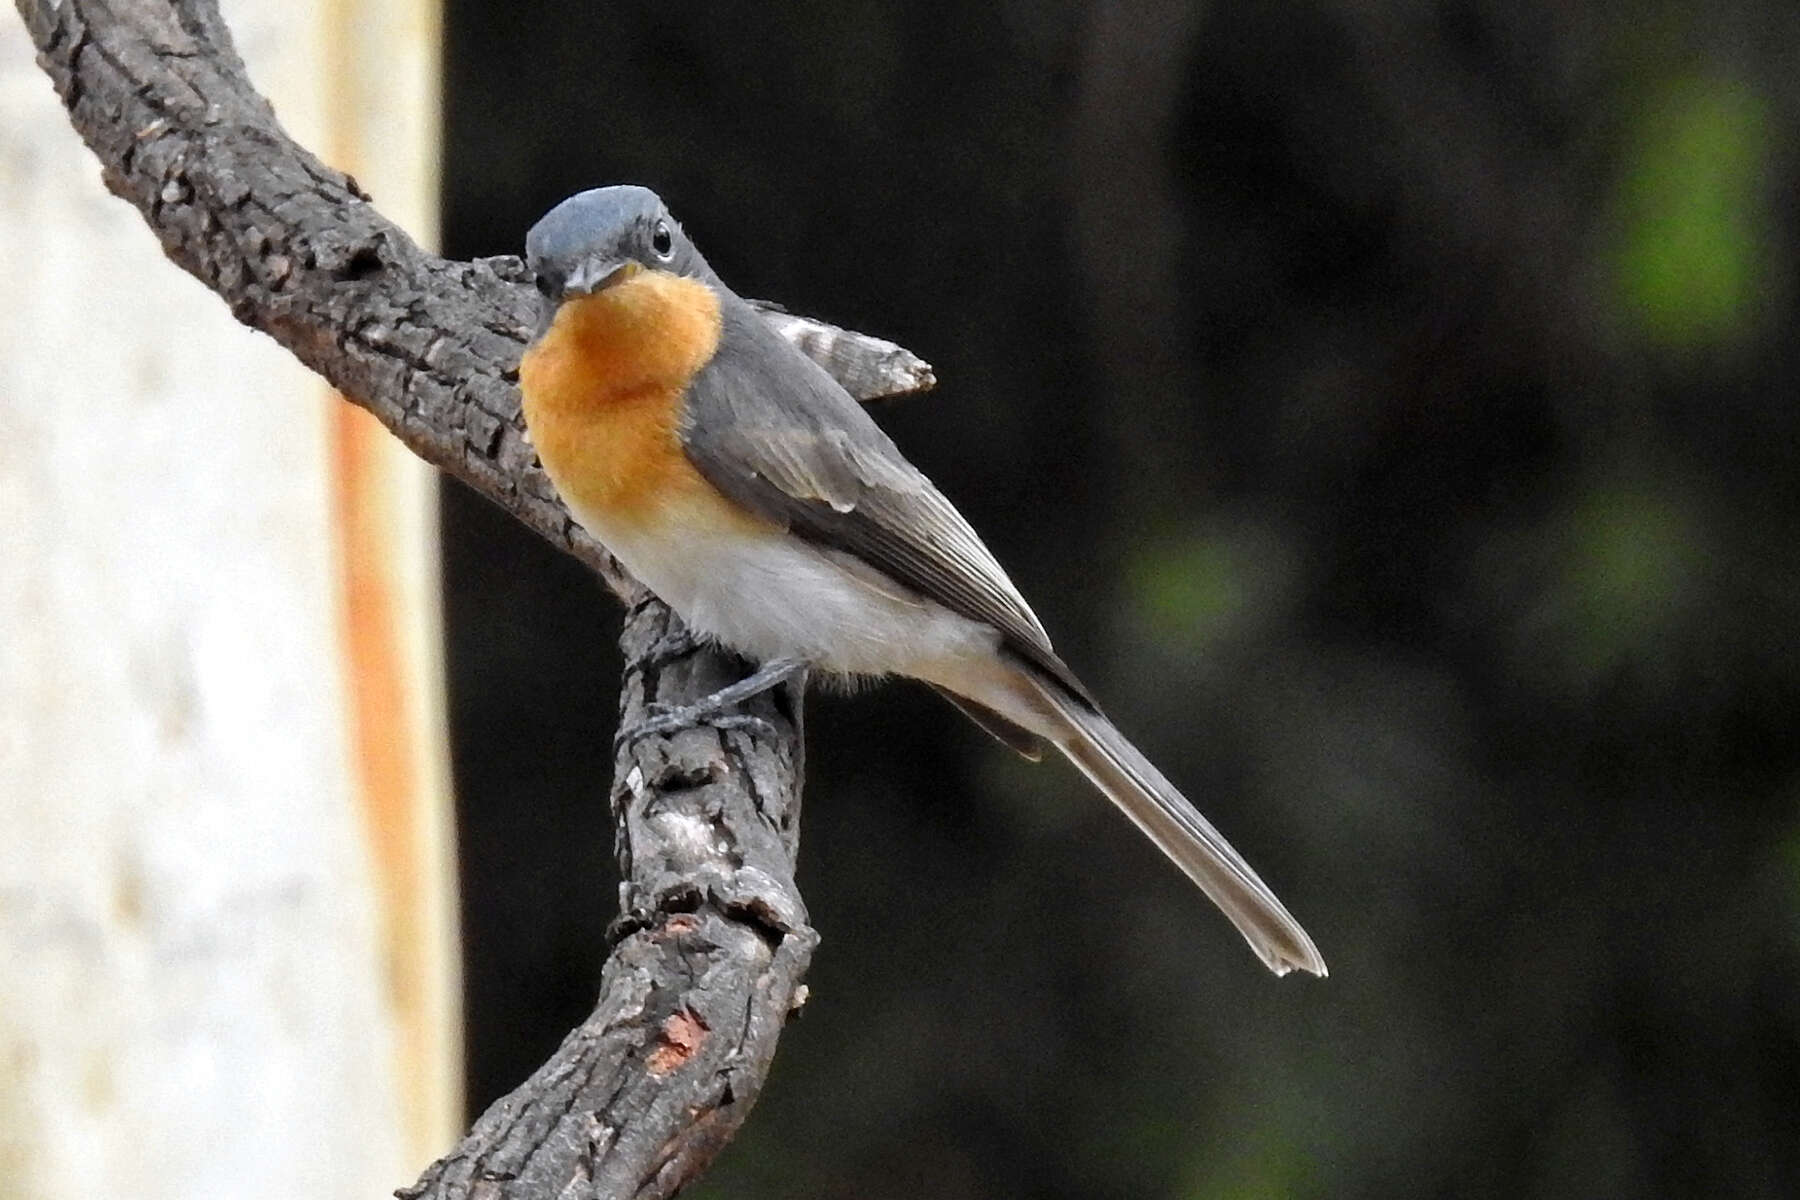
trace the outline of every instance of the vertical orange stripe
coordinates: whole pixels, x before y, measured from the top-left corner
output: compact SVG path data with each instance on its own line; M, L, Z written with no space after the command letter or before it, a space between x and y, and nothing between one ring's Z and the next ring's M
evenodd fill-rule
M395 1032L396 1081L410 1148L420 1158L437 1153L461 1126L456 931L447 827L443 736L435 650L420 643L435 635L437 597L420 593L422 548L409 542L419 522L416 465L372 416L338 399L330 419L342 582L342 640L349 705L350 742L379 905L388 1002ZM435 57L437 0L387 0L373 5L325 0L320 4L328 158L401 206L395 215L431 240L436 118L430 109L436 78L410 93L399 75L371 76L391 60L370 57L370 38L391 38L403 65L419 52ZM391 123L395 112L411 113L413 119L401 128Z
M395 559L383 490L382 453L388 434L373 417L346 402L335 404L332 424L343 576L343 627L351 696L355 766L365 804L370 839L387 921L390 984L403 1012L411 1012L417 1004L421 971L405 948L418 942L418 919L412 897L422 882L415 851L419 838L414 808L419 781L411 739L407 668L401 652L397 587L387 568Z
M422 619L409 609L400 565L408 561L406 548L398 545L392 436L370 415L341 400L335 402L330 424L342 579L340 610L353 768L372 861L386 997L394 1028L396 1083L411 1152L422 1157L441 1149L444 1127L461 1121L461 1094L454 1065L460 1055L455 1025L445 1025L442 955L454 953L454 902L449 930L437 928L434 890L445 886L438 863L428 860L437 841L421 823L435 819L434 778L423 756L441 753L441 746L426 740L429 678L407 654L408 626ZM456 996L447 998L453 1020Z

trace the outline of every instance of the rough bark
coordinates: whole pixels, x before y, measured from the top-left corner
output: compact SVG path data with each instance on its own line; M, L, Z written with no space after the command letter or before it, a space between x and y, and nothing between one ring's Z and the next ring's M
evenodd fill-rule
M803 977L816 941L791 873L798 845L800 722L797 691L783 690L755 700L750 712L769 721L779 735L768 739L753 729L696 729L619 748L612 797L622 879L621 910L597 1008L527 1083L489 1108L457 1149L432 1166L402 1197L661 1197L674 1194L731 1138L761 1088L784 1020L804 1001ZM646 701L704 694L735 676L716 656L692 654L665 607L645 597L629 611L622 639L628 666L620 717L642 718Z
M557 546L599 570L632 605L623 636L628 666L621 715L631 720L649 700L680 703L708 692L742 668L725 656L687 645L666 608L644 596L568 514L538 466L520 420L515 371L535 316L535 299L517 258L452 262L426 252L377 212L354 179L325 165L287 137L252 86L211 0L16 0L47 70L78 131L99 158L106 187L138 208L172 260L221 295L239 321L269 334L428 461L475 488ZM620 748L613 798L623 879L621 915L595 1012L526 1084L488 1109L461 1144L402 1194L434 1197L669 1196L696 1174L735 1131L761 1088L783 1022L805 994L801 983L815 940L793 880L801 780L798 688L755 702L766 726L694 729ZM930 369L896 345L770 309L770 321L865 399L931 386Z

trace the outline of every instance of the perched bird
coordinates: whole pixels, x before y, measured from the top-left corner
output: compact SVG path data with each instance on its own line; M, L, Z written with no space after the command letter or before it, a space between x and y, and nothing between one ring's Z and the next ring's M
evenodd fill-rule
M720 280L651 190L616 185L580 193L551 209L528 233L527 259L545 303L543 327L519 367L525 419L544 467L576 519L697 633L762 664L754 674L680 715L712 713L808 669L851 676L905 675L933 685L1000 740L1034 758L1045 741L1063 753L1222 909L1271 971L1327 971L1309 936L1231 846L1114 726L1053 648L1040 622L968 523L844 390Z

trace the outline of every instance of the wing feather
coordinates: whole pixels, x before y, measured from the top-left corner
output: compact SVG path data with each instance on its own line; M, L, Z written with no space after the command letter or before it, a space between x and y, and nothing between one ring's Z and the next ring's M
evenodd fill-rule
M909 589L964 616L993 625L1014 651L1087 700L1087 692L1054 652L1041 623L984 544L956 509L905 457L859 405L819 367L779 337L740 300L726 296L720 350L689 386L681 431L685 451L700 473L730 498L810 542L854 555Z

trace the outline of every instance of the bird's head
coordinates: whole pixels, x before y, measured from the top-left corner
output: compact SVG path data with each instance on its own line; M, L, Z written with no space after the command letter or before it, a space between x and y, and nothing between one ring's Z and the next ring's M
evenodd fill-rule
M567 365L569 381L587 380L586 391L598 381L627 389L650 386L680 389L714 355L719 343L725 289L654 192L640 186L617 185L580 192L555 206L532 227L526 238L526 257L542 299L534 350L548 356L534 359L533 378L543 384L547 362ZM558 387L558 393L584 390Z
M527 265L534 275L537 288L552 309L569 299L599 294L648 270L711 282L711 269L681 230L656 192L639 186L619 185L583 191L557 204L532 227L526 238Z

